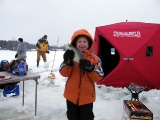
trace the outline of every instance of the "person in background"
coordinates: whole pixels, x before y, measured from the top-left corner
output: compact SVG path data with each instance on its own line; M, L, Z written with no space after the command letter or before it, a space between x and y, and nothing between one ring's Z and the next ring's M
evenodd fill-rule
M47 35L45 35L40 39L38 40L36 44L37 50L37 67L39 67L40 56L41 57L42 56L44 62L48 61L47 60L46 55L47 52L49 55L49 49L48 51L49 47L49 43L47 39Z
M26 61L26 49L27 51L26 47L25 43L24 43L22 38L19 38L18 41L17 50L17 54L16 52L15 58L17 58L17 60L22 59Z
M67 116L68 120L94 120L93 105L94 100L95 102L96 96L95 87L95 83L103 78L104 73L101 65L101 61L99 57L93 54L93 40L90 34L87 30L83 29L82 29L75 31L72 36L70 44L71 45L77 49L84 56L78 61L80 62L74 62L78 60L73 60L76 53L71 49L66 50L63 56L63 61L60 66L59 70L60 74L64 77L68 77L68 78L66 82L64 93L64 97L66 98L67 110Z

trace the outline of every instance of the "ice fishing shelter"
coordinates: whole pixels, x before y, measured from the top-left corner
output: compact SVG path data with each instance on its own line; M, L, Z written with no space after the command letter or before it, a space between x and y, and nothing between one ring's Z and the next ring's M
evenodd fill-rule
M97 84L104 84L107 86L120 87L124 87L128 86L132 82L140 86L147 86L148 89L160 89L160 24L149 23L137 22L122 22L118 23L108 25L96 27L95 35L94 39L95 43L95 54L99 56L100 57L102 61L102 65L104 72L104 78Z

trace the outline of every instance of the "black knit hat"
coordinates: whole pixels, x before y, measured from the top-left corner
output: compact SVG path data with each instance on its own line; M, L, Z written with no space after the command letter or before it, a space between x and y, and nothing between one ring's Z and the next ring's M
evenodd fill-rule
M72 43L72 47L73 45L76 49L76 44L79 37L86 37L88 41L89 47L88 49L90 49L91 45L92 45L92 41L88 36L84 35L80 35L76 36Z
M43 38L47 39L47 35L44 35Z
M21 38L17 39L21 42L23 42L23 39Z

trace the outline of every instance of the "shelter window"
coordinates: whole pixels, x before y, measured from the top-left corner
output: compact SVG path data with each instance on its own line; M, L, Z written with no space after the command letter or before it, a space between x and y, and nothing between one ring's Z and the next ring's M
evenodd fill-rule
M115 55L115 48L111 48L111 55Z
M152 56L153 54L153 47L151 46L147 46L146 49L146 56Z

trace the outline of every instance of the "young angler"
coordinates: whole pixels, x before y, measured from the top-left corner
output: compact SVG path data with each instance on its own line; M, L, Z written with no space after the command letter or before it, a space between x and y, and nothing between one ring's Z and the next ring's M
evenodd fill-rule
M93 82L96 82L102 79L104 73L101 67L101 61L96 55L92 54L93 52L93 40L91 36L88 31L84 29L80 29L73 33L73 37L72 35L70 46L71 45L77 49L77 50L83 54L83 57L77 62L74 61L75 52L71 49L66 50L66 51L63 56L64 60L60 66L60 67L59 71L62 76L67 77L68 77L65 88L64 93L64 97L66 98L67 110L67 118L70 120L94 120L93 106L93 102L94 102L96 98L95 87L95 83Z

